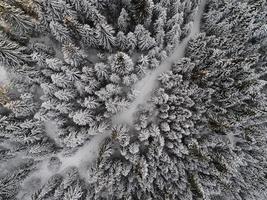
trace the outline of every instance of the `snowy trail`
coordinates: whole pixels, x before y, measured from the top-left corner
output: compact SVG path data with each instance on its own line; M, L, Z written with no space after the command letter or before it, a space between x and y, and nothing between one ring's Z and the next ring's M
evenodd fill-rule
M86 173L88 165L89 165L97 158L99 150L100 145L105 138L110 135L107 133L103 133L95 136L87 143L82 147L73 155L69 157L65 157L61 155L59 155L59 157L61 160L62 161L62 165L59 171L61 171L60 172L69 167L74 166L78 167L80 174L85 178L87 177Z
M62 172L69 167L74 167L74 166L78 168L81 175L85 178L86 178L86 169L88 165L97 158L100 145L100 144L108 135L107 133L103 133L95 136L88 142L81 147L76 153L71 156L67 157L61 154L60 152L57 156L58 156L62 163L60 168L58 172ZM31 175L28 179L35 177L41 178L41 179L43 183L49 179L54 173L54 172L48 170L48 160L44 160L40 165L38 170Z
M114 121L124 123L132 124L133 122L133 116L137 109L139 105L144 104L149 98L152 92L156 87L158 83L157 82L158 78L160 74L167 71L171 69L171 65L176 61L179 59L184 57L184 54L188 43L190 39L198 33L200 32L200 28L201 18L203 14L205 5L206 4L206 0L202 0L202 1L199 6L198 11L195 17L194 18L193 26L191 31L189 35L183 40L180 43L175 49L174 53L161 64L156 70L149 74L135 85L135 89L138 93L138 95L134 102L129 106L127 110L124 111L115 117Z
M0 85L4 85L9 83L8 75L6 71L3 66L0 65Z
M84 144L76 153L69 157L65 157L64 155L60 154L56 155L61 159L62 164L60 168L57 173L61 173L69 167L77 167L79 170L80 175L85 179L87 179L88 173L87 169L97 158L100 146L100 145L105 138L110 134L107 133L104 133L97 135L91 139L88 143ZM51 171L48 168L48 160L46 159L40 163L39 167L37 168L40 168L24 180L22 185L22 189L18 195L17 194L18 199L20 199L25 200L30 198L28 195L32 193L32 188L29 188L29 184L31 184L33 180L37 178L41 180L40 184L45 184L48 180L51 177L56 173Z

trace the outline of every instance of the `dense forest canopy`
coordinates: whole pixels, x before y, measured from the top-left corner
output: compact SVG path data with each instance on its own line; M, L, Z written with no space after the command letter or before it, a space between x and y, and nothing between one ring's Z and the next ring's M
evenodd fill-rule
M266 98L267 62L267 4L264 0L64 0L0 0L0 200L178 200L267 200L267 102Z

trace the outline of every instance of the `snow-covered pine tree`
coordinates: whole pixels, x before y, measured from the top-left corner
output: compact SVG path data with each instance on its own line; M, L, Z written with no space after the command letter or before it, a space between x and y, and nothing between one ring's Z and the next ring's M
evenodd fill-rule
M33 33L37 24L38 6L37 2L36 2L32 0L2 0L0 4L0 16L1 22L0 26L4 33L10 36L14 39L18 37L21 38L30 37L28 36L35 34Z
M8 149L16 154L23 153L27 157L41 157L49 154L58 150L52 139L47 136L43 122L38 120L34 119L34 116L39 107L38 103L35 103L32 95L28 93L22 95L18 98L14 99L14 97L9 97L7 102L1 106L1 144L8 144Z
M56 174L49 179L44 186L43 186L39 189L31 196L31 200L35 200L48 198L52 198L56 200L76 200L85 199L87 194L86 184L84 182L81 178L80 176L77 168L72 167L72 168L65 169L61 174Z
M10 164L4 167L8 167L8 171L3 170L1 171L0 184L0 195L1 199L11 199L9 200L17 199L17 195L19 192L21 188L20 184L31 172L35 170L35 166L37 162L32 159L25 159L22 161L18 162L16 166L15 167ZM4 164L9 164L7 163L6 163Z

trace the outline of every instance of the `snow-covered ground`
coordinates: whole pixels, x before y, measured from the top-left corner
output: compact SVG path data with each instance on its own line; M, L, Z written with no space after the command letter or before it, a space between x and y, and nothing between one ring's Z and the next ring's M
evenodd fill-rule
M58 128L56 124L56 122L49 120L48 120L44 122L45 127L45 131L48 137L54 140L55 142L56 143L57 143L59 139L58 138L56 132L57 134Z
M59 159L60 158L62 162L62 167L61 165L60 171L62 171L67 168L72 166L76 166L78 168L81 175L86 178L87 176L87 172L86 172L88 167L98 156L99 149L102 142L109 134L107 133L103 133L95 136L88 142L81 147L75 154L69 157L65 157L61 155L59 155Z
M135 89L138 93L137 97L127 109L115 117L115 121L123 122L125 123L132 124L133 120L133 115L137 110L139 105L144 104L149 98L153 90L157 87L158 83L157 80L160 74L169 70L170 70L173 63L183 57L188 43L190 39L198 33L200 32L200 24L206 1L207 0L203 0L200 4L198 8L198 11L194 19L193 25L190 34L183 40L180 43L175 49L174 53L169 57L154 71L150 73L139 82L135 85Z
M62 163L60 168L58 172L56 173L61 173L69 167L77 167L81 176L86 179L88 176L88 167L95 161L98 156L100 145L105 138L107 138L108 134L106 133L104 134L99 134L97 135L82 147L74 154L72 156L66 157L64 155L60 154L57 155ZM22 188L20 192L17 196L18 199L25 200L30 199L29 194L30 194L35 191L34 190L33 188L29 188L32 183L32 182L36 182L36 184L40 185L44 184L47 180L55 174L55 172L52 172L48 167L48 158L40 163L37 170L23 181Z
M3 66L0 66L0 85L3 85L8 83L9 82L8 75L6 71Z

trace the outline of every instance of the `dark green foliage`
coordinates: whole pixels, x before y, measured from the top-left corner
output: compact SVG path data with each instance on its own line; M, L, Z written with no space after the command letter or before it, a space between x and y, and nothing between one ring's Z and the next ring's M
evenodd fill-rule
M150 17L151 13L151 7L153 2L149 0L131 0L132 7L132 11L134 18L135 22L138 23L143 24L146 19Z

